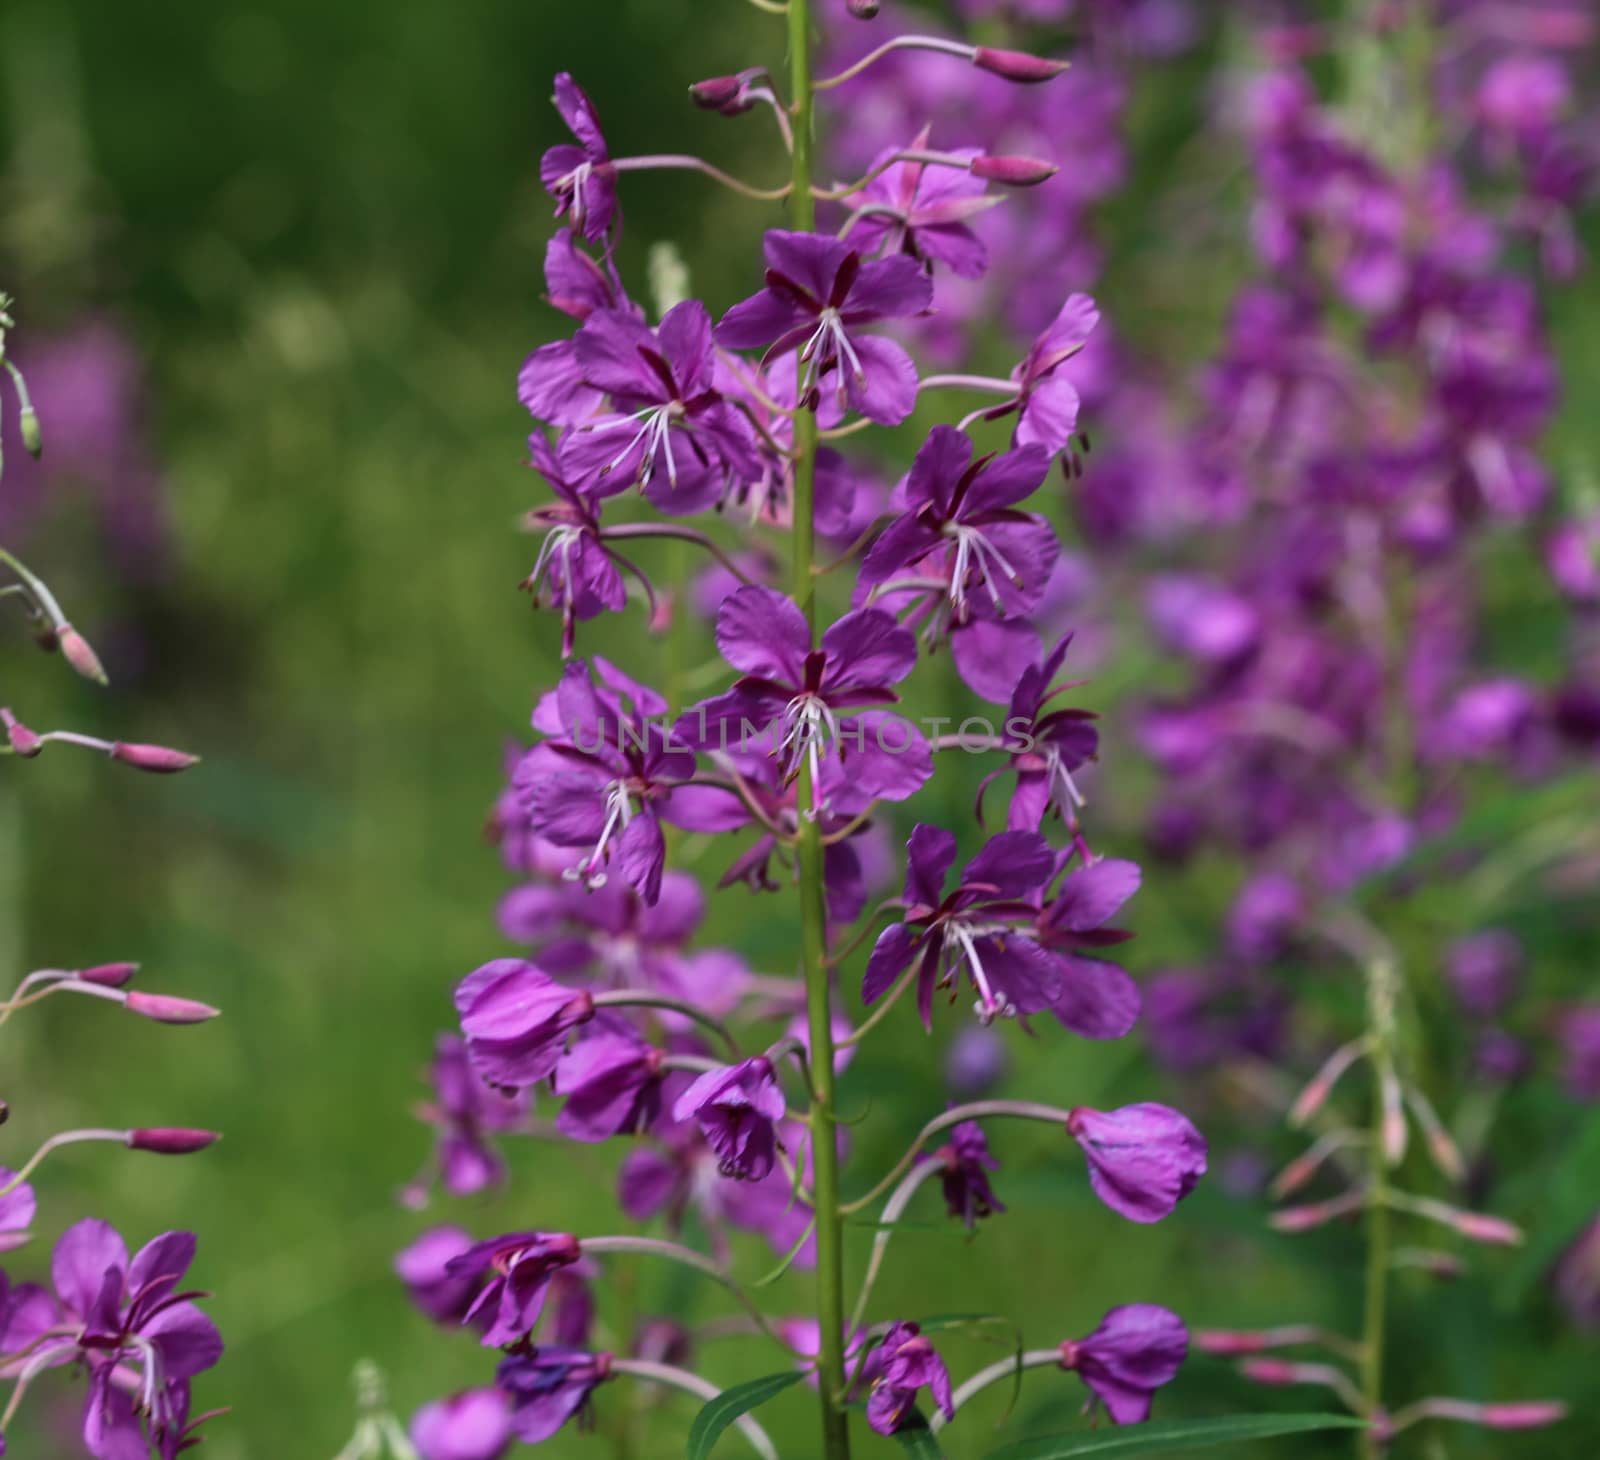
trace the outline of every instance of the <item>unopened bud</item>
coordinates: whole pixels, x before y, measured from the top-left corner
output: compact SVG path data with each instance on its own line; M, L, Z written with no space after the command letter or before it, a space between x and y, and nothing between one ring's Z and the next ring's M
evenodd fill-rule
M147 772L165 774L181 772L199 763L199 757L166 747L148 744L115 742L110 751L111 758Z
M1528 1401L1483 1405L1481 1422L1484 1426L1495 1429L1512 1430L1540 1427L1558 1422L1568 1415L1568 1407L1560 1401Z
M1466 1271L1466 1265L1454 1254L1435 1249L1413 1248L1397 1248L1391 1260L1391 1265L1397 1268L1408 1268L1418 1270L1440 1279L1456 1279Z
M1222 1357L1232 1357L1261 1353L1267 1346L1266 1335L1257 1331L1201 1330L1194 1334L1195 1345L1204 1353Z
M1310 1230L1360 1210L1366 1205L1366 1193L1361 1191L1353 1191L1319 1203L1283 1209L1272 1214L1268 1224L1275 1230L1286 1233L1298 1233Z
M167 1155L186 1155L205 1149L221 1139L220 1133L197 1128L143 1128L129 1131L128 1145L132 1149Z
M4 726L9 744L14 753L27 758L31 758L38 755L42 749L42 740L40 736L17 720L9 709L0 708L0 721Z
M120 989L133 979L139 968L137 963L121 962L94 966L77 972L74 976L80 981L114 989Z
M740 111L748 110L752 104L747 100L740 104L745 85L740 77L731 75L710 78L692 84L688 89L695 105L705 110L725 112L731 107L735 107Z
M1245 1360L1239 1367L1242 1374L1253 1381L1268 1385L1291 1385L1299 1382L1300 1366L1290 1361L1273 1358L1260 1358Z
M1289 1125L1298 1127L1310 1120L1325 1104L1337 1082L1356 1060L1368 1051L1368 1041L1364 1038L1344 1044L1332 1054L1295 1099L1287 1115Z
M1392 1167L1398 1166L1404 1157L1408 1142L1408 1130L1403 1108L1401 1087L1397 1078L1392 1070L1385 1070L1380 1081L1382 1101L1381 1137L1383 1154L1386 1164Z
M157 1022L172 1024L189 1024L203 1022L218 1016L221 1011L201 1002L180 997L147 993L137 990L126 994L125 1006L129 1011Z
M880 0L846 0L846 8L853 17L860 20L870 20L876 17L880 8Z
M42 456L42 434L37 414L30 404L20 411L19 423L24 446L30 456L37 460Z
M1050 80L1068 70L1068 61L1046 59L1023 52L980 46L974 52L973 63L979 68L1019 84L1035 84Z
M1024 187L1035 186L1047 180L1059 171L1058 167L1042 160L1021 156L992 156L984 155L973 159L970 165L972 175L988 181L994 181L1007 186Z
M1463 1211L1455 1212L1451 1225L1464 1237L1470 1240L1490 1245L1520 1245L1525 1239L1521 1229L1511 1222L1487 1214Z
M102 685L108 684L108 679L95 651L86 639L69 624L61 624L56 631L59 650L70 666L82 677Z

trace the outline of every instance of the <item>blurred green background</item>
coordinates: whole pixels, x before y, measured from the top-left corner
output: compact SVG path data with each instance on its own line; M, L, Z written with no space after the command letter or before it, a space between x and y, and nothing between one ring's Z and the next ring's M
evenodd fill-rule
M230 1347L199 1399L234 1406L205 1445L214 1460L333 1456L355 1422L348 1375L359 1358L382 1365L399 1411L489 1375L489 1356L415 1317L389 1270L393 1252L433 1217L473 1227L613 1228L610 1151L522 1146L503 1197L417 1216L395 1202L429 1142L408 1112L455 977L502 948L491 915L507 879L480 829L500 779L500 750L554 670L558 631L514 592L532 557L514 522L533 497L513 379L523 355L559 322L538 300L548 213L536 161L560 130L547 99L554 71L579 74L622 150L695 149L762 177L775 166L764 127L731 125L685 105L684 82L778 55L772 23L734 0L599 0L385 6L302 1L132 7L91 0L9 0L0 16L0 283L20 297L17 343L109 315L136 344L149 375L147 432L172 520L172 557L164 573L128 576L107 568L80 505L65 500L29 535L27 555L109 657L110 692L78 683L15 636L3 696L32 724L174 743L204 754L204 767L172 782L140 777L61 751L0 776L0 970L137 958L145 986L216 1002L227 1017L199 1029L165 1030L103 1008L46 1006L7 1029L0 1084L14 1106L1 1149L12 1163L50 1130L81 1124L198 1123L227 1132L205 1158L163 1163L89 1146L58 1156L40 1173L41 1231L102 1212L136 1242L178 1223L201 1232L197 1273ZM1357 1249L1340 1235L1291 1243L1262 1233L1261 1208L1209 1183L1172 1223L1137 1230L1100 1209L1051 1134L998 1134L1008 1215L973 1243L917 1232L897 1238L879 1310L1016 1312L1036 1344L1088 1331L1112 1302L1158 1299L1217 1326L1316 1318L1350 1327ZM1489 1258L1486 1278L1440 1292L1402 1283L1395 1342L1396 1391L1426 1379L1468 1393L1582 1395L1594 1354L1561 1328L1542 1292L1539 1260ZM1139 190L1155 188L1204 91L1200 66L1168 70L1136 107L1137 181L1107 216L1113 265L1101 302L1142 347L1194 359L1213 338L1238 262L1237 238L1152 292L1162 256ZM748 291L754 236L776 216L670 175L631 180L622 266L639 293L648 242L676 240L715 312ZM1022 1058L1015 1093L1085 1103L1158 1096L1164 1089L1132 1041L1109 1049L1049 1038ZM1136 902L1134 969L1200 953L1233 875L1213 867ZM1582 450L1600 387L1600 304L1592 281L1564 292L1554 320L1575 397L1557 452ZM921 1038L882 1050L848 1087L908 1129L945 1097ZM739 945L759 970L784 971L793 946L786 908L721 898L710 935ZM1161 1404L1172 1415L1283 1403L1197 1357ZM1573 1148L1592 1188L1600 1165L1597 1132L1547 1091L1526 1128ZM73 1454L71 1404L11 1436L19 1457ZM1518 1443L1517 1455L1592 1455L1600 1441L1592 1412L1563 1431ZM1030 1379L1020 1413L1067 1420L1081 1398L1075 1380ZM658 1312L703 1296L643 1267L629 1301ZM690 1408L677 1405L663 1427L631 1433L637 1456L671 1455ZM611 641L627 667L647 671L655 654L631 616ZM1148 667L1131 660L1088 691L1102 711ZM1593 965L1594 926L1554 946L1570 968ZM735 1346L711 1371L740 1378L773 1366ZM896 1121L875 1121L862 1160L892 1158ZM1444 1455L1497 1455L1496 1441L1455 1433ZM604 1444L566 1433L547 1448L555 1456L604 1453ZM994 1356L973 1341L951 1341L957 1374ZM600 1396L613 1429L630 1400L621 1386ZM1540 595L1511 588L1509 615Z

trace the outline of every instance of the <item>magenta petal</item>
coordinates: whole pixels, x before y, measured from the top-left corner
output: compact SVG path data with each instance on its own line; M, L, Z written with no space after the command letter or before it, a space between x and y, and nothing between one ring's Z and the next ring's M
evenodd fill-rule
M917 951L918 935L905 924L899 923L887 927L879 936L869 957L860 994L864 1004L870 1005L890 989L895 981L910 965Z
M839 788L830 791L832 808L840 815L856 815L875 800L899 802L914 796L931 778L933 772L932 751L919 729L909 720L887 711L867 710L842 725L840 737L841 775Z
M946 541L936 528L923 521L920 516L908 513L897 518L876 538L861 564L858 576L860 582L868 584L882 583L900 575L941 546Z
M718 323L714 332L716 343L727 350L745 350L764 349L798 324L811 318L788 297L769 289L763 290L730 308Z
M125 1273L129 1265L129 1256L122 1238L110 1224L98 1219L84 1219L66 1229L56 1243L51 1260L52 1281L58 1296L77 1316L86 1316L91 1310L109 1271Z
M821 306L829 303L835 280L846 258L853 250L852 245L827 235L812 232L781 230L769 230L763 237L763 252L767 265L811 294Z
M960 517L967 518L979 513L1008 508L1029 497L1041 486L1049 469L1049 457L1042 447L1025 445L994 457L970 484L961 504Z
M1138 865L1128 860L1106 859L1070 872L1063 880L1057 897L1049 908L1049 919L1052 926L1072 931L1082 931L1099 928L1119 911L1140 886L1142 874Z
M831 690L894 685L907 677L915 666L918 652L914 635L881 609L865 608L849 612L825 631L820 642L827 662L826 687Z
M1038 659L1041 649L1040 636L1028 625L1014 621L1001 622L974 620L951 634L951 649L958 672L969 689L991 703L1006 705L1021 674Z
M933 300L932 281L917 261L903 254L896 255L863 263L845 307L846 314L859 311L877 317L901 318L920 314L931 308Z
M167 1377L180 1380L190 1378L214 1366L220 1359L224 1350L223 1340L214 1323L192 1303L182 1303L164 1309L142 1325L141 1334L156 1345L161 1355Z
M606 144L596 110L587 95L569 73L561 72L554 79L554 103L560 115L586 150L598 160L607 158Z
M802 613L786 595L761 586L744 586L724 600L717 615L716 637L719 650L730 664L747 674L797 686L804 681L804 660L811 647L810 630Z
M467 1391L425 1406L413 1417L409 1435L423 1460L499 1460L511 1442L508 1399L499 1389L487 1387Z
M539 347L525 361L518 378L518 399L536 419L560 426L578 425L594 415L603 403L603 395L586 383L578 367L573 342L562 340Z
M913 830L907 844L908 855L904 891L905 902L936 908L942 900L944 885L957 853L957 842L953 833L943 828L920 823Z
M1064 449L1076 428L1081 403L1078 390L1066 376L1056 375L1042 382L1032 390L1021 410L1013 438L1016 447L1038 446L1053 455Z
M1137 984L1121 967L1108 962L1076 956L1059 957L1062 975L1059 993L1052 1005L1052 1012L1065 1027L1087 1039L1120 1039L1134 1026L1141 1010L1142 1000Z
M896 425L908 418L915 408L918 383L916 367L904 349L893 341L880 336L852 333L850 337L864 375L859 379L844 365L847 400L854 410L881 425Z
M1008 831L994 836L962 872L961 884L984 884L984 899L1017 900L1025 898L1049 878L1054 868L1055 857L1045 838L1036 832Z
M617 848L619 867L626 881L635 889L646 904L653 904L659 896L665 860L665 842L660 826L653 815L639 814L631 821L619 840Z

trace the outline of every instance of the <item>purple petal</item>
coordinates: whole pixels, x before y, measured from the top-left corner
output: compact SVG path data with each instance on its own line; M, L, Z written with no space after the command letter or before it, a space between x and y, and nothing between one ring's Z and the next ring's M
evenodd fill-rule
M608 394L656 401L668 398L665 385L640 355L640 349L659 350L655 334L637 317L617 311L605 310L592 313L576 334L573 344L574 355L584 382ZM612 455L626 442L632 430L625 427L604 434L608 440L615 439Z
M902 318L924 313L931 307L933 299L932 281L917 261L903 254L864 262L842 310L847 316L858 314L878 318Z
M747 674L798 687L804 680L804 660L811 647L810 631L803 614L786 595L765 587L745 586L725 599L717 615L716 637L719 650L728 663Z
M585 382L577 364L575 347L572 341L561 340L539 347L525 360L518 377L518 399L533 416L542 421L561 426L577 425L593 416L603 404L603 396Z
M864 1004L870 1005L889 990L895 981L910 965L916 953L918 937L916 932L903 923L898 923L885 928L876 941L868 961L860 995Z
M910 904L920 904L930 908L937 907L943 899L943 887L957 854L957 843L954 834L946 829L920 823L913 830L907 844L908 855L904 891L905 901Z
M894 685L910 674L916 663L917 649L914 634L899 625L893 616L875 607L853 610L830 626L822 636L821 647L826 657L825 689L846 689Z
M717 344L728 350L764 349L798 324L812 318L790 298L770 289L764 289L729 309L716 326L714 336Z
M109 1272L127 1273L129 1256L122 1238L110 1224L98 1219L84 1219L65 1230L56 1243L51 1262L52 1281L58 1297L81 1318L90 1312Z
M962 680L973 692L991 703L1007 704L1018 679L1028 666L1036 662L1042 647L1038 634L1028 625L1014 621L1000 622L973 620L952 633L950 643L955 664Z
M764 235L763 252L768 267L807 290L822 306L828 303L840 268L853 249L850 244L820 233L770 230Z
M1038 446L1053 455L1064 449L1076 428L1081 402L1077 387L1065 375L1053 375L1033 388L1021 409L1012 441L1017 447Z
M1051 926L1075 932L1099 928L1115 915L1140 886L1142 874L1138 865L1126 860L1106 859L1071 872L1063 879L1058 896L1047 910Z
M560 115L586 150L597 160L605 160L608 155L605 141L596 110L587 95L569 73L563 72L555 76L553 101Z
M1137 984L1122 968L1109 962L1077 956L1058 956L1061 979L1059 992L1052 1005L1052 1012L1065 1027L1085 1038L1101 1040L1121 1038L1134 1026L1141 1010L1142 1000Z
M961 505L960 517L966 518L982 512L1007 508L1031 496L1043 482L1050 465L1049 456L1041 446L1026 446L995 456L969 486Z
M919 377L912 359L900 345L884 337L851 332L850 338L864 375L860 380L844 364L847 400L855 411L881 425L897 425L909 417L915 407Z
M961 876L962 886L986 884L985 899L1010 901L1024 899L1049 879L1054 869L1055 858L1047 841L1037 832L1008 831L996 835L964 869Z

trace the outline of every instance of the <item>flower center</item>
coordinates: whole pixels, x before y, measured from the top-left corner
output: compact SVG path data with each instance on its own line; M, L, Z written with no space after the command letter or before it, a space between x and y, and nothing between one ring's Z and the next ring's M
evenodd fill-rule
M839 736L838 720L831 708L821 696L807 692L793 697L785 707L783 732L778 751L783 759L786 778L793 779L803 759L809 764L813 805L803 813L811 821L829 808L821 786L821 760L829 745L837 741Z
M974 1010L982 1025L989 1026L997 1018L1016 1017L1016 1007L1004 993L994 988L984 967L977 945L977 939L1002 935L1006 930L1003 925L977 923L963 918L951 918L943 926L943 946L953 971L964 963L979 995Z
M1005 616L1005 606L994 579L996 568L1019 590L1025 586L1022 577L1001 551L976 528L956 521L944 525L943 534L955 543L955 551L949 593L956 620L964 623L969 615L968 580L972 575L986 589L997 616Z
M587 857L563 872L565 880L582 880L588 889L595 890L605 885L608 875L604 869L609 858L611 839L618 831L627 827L634 814L629 794L624 781L609 782L605 789L605 819L594 848Z
M846 402L847 388L844 376L846 366L858 387L866 381L865 371L844 327L840 311L831 305L821 309L816 328L801 351L800 358L807 365L800 392L802 402L808 397L818 376L829 363L835 363L839 369L838 398L841 406Z

